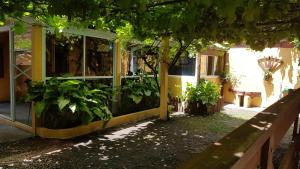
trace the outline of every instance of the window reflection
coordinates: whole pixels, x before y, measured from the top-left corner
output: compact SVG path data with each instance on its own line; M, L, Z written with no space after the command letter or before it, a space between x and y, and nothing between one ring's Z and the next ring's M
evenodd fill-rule
M32 69L32 40L31 42L32 34L32 30L30 25L26 25L26 31L21 34L19 34L15 33L13 37L14 47L15 66L13 66L14 70L14 95L15 96L10 99L14 99L14 110L15 120L22 123L29 125L31 125L31 103L27 102L26 102L25 98L27 93L27 84L31 81Z
M142 49L133 50L129 48L125 53L123 50L122 57L122 74L123 76L127 76L138 75L139 73L152 74L153 74L153 70L145 63L144 59L146 60L149 65L151 65L152 68L157 69L158 67L158 60L156 55L146 55L142 50Z
M112 43L107 40L97 38L87 37L86 38L86 76L112 76L113 74L113 50Z
M208 75L208 76L212 75L216 75L220 74L221 70L222 70L221 65L222 67L222 62L221 57L213 56L201 55L201 67L200 71L201 75Z
M53 76L83 76L82 70L83 70L82 66L83 58L83 40L82 36L70 35L67 34L61 35L59 37L53 34L49 33L47 33L46 38L46 74L48 77Z
M18 100L22 100L22 98L26 95L27 91L27 87L26 82L31 79L32 53L31 28L31 27L27 25L26 27L26 31L24 33L20 34L15 34L14 37L14 46L15 64L14 77L15 75L15 85L16 99Z

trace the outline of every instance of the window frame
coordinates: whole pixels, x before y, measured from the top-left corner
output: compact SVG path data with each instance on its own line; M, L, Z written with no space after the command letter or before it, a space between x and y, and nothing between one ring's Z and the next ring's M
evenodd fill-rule
M77 29L71 28L69 29L65 29L61 31L64 33L73 34L75 35L82 36L83 40L82 51L83 49L82 69L82 76L78 76L66 77L58 76L57 79L64 80L72 79L83 80L90 80L95 79L93 80L102 79L111 79L115 76L115 72L113 70L113 74L109 76L87 76L86 73L86 45L86 37L96 38L101 39L107 40L109 41L111 46L112 46L113 60L113 64L114 64L116 57L116 53L114 41L116 37L115 34L112 33L99 30L87 29ZM46 42L47 32L54 32L54 28L43 28L43 56L42 55L43 61L43 80L48 80L54 77L55 76L47 76L46 67L46 50L47 46Z
M200 60L202 60L202 57L205 57L206 62L205 63L205 74L201 74L199 75L202 77L218 77L221 75L216 74L217 66L219 57L220 57L222 56L212 55L201 55L200 58L201 56ZM208 63L209 57L213 57L212 67L211 68L213 69L209 70L213 73L209 75L208 76L209 61ZM201 73L201 69L200 72Z

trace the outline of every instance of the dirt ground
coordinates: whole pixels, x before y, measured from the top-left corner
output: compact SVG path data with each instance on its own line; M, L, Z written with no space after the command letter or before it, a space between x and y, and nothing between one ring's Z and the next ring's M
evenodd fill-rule
M207 117L193 116L187 116L180 113L174 114L169 121L162 121L154 119L145 121L138 123L126 125L91 134L83 137L67 140L42 139L37 137L6 143L0 144L0 169L13 168L56 169L80 169L84 168L107 169L146 169L175 168L179 164L188 159L195 153L200 152L213 142L218 140L248 119L255 115L255 111L239 110L238 113L229 109L222 113L218 113L212 116Z

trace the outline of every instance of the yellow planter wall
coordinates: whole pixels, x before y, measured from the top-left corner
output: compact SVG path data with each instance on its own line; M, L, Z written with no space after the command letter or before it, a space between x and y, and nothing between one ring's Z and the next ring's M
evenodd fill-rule
M195 84L196 83L196 79L195 76L187 76L173 75L169 75L168 78L169 82L168 87L169 95L170 93L171 97L178 97L183 95L186 89L187 83ZM207 80L215 83L220 85L220 77L218 76L203 76L200 78L203 78Z

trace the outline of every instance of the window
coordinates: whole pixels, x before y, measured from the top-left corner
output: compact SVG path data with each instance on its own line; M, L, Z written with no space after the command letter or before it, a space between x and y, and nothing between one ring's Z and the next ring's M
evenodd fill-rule
M151 67L156 68L158 67L158 57L154 54L152 55L148 55L144 54L142 49L138 47L134 47L132 48L128 48L127 51L122 53L122 75L125 76L133 76L137 75L141 72L145 73L146 74L152 74L153 76L153 70L145 63L144 59L146 59L148 64L152 65L151 66Z
M46 73L47 77L54 76L83 76L82 68L83 58L83 40L82 36L68 35L67 37L66 34L65 34L58 38L55 34L47 33L46 38Z
M192 56L187 53L186 53L185 57L181 58L180 59L177 64L173 65L173 67L169 70L169 74L172 75L179 75L190 76L194 76L195 74L195 70L196 60L195 56Z
M107 40L97 38L87 37L86 38L86 72L86 76L112 76L113 74L113 44Z
M113 42L108 40L103 39L94 37L90 37L82 35L77 35L68 33L64 33L61 35L56 35L48 31L46 34L46 78L54 77L58 77L62 79L66 78L73 79L87 79L91 80L108 78L112 79L113 73Z
M201 63L200 70L200 74L203 75L211 76L214 75L219 75L220 73L220 67L219 69L221 62L221 61L220 57L214 56L201 55L200 61Z

